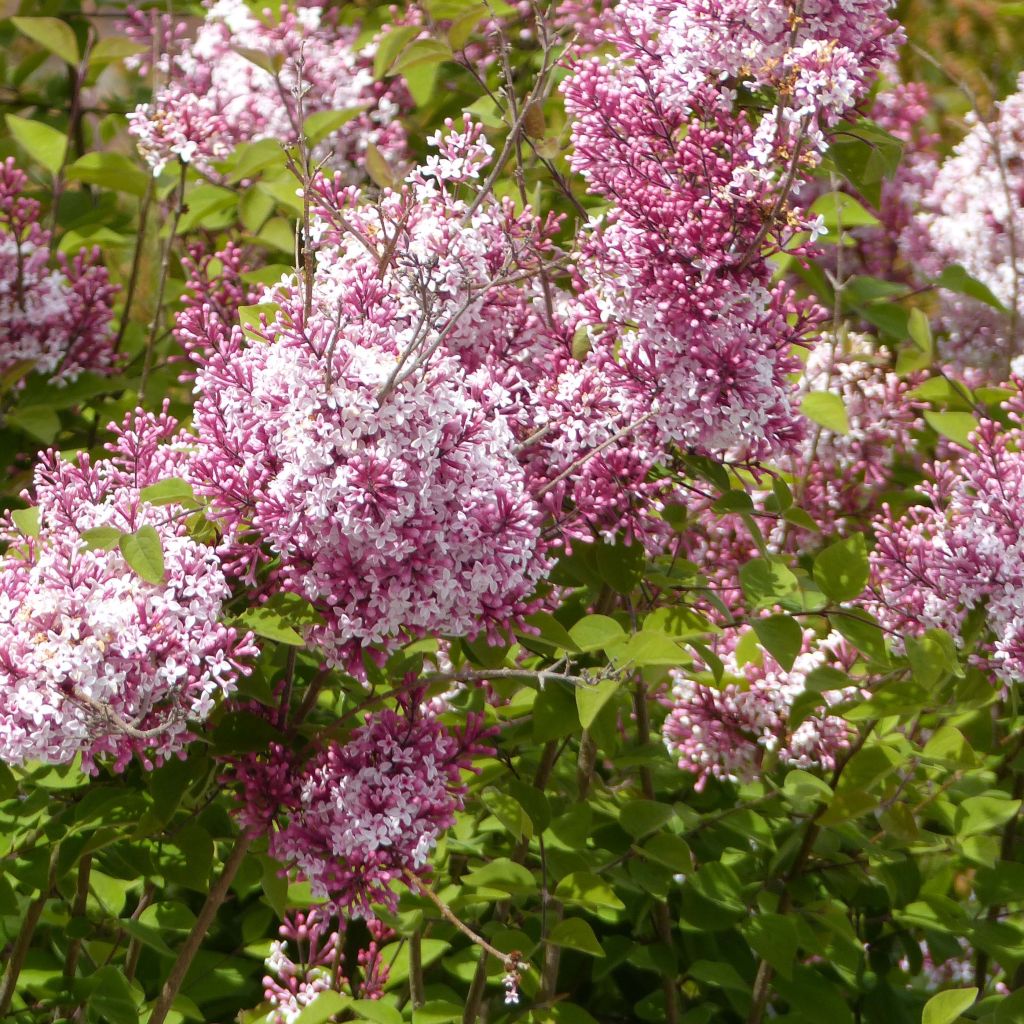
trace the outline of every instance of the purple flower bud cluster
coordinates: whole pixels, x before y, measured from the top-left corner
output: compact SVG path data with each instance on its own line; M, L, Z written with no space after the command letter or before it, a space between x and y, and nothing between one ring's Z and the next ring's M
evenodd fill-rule
M334 991L360 999L380 999L389 975L389 967L381 955L381 946L395 935L383 922L375 919L366 922L371 940L357 952L355 970L346 964L344 946L348 923L344 917L335 918L327 907L315 906L307 912L295 912L288 915L279 927L280 939L273 941L265 964L268 974L263 978L264 996L272 1008L269 1020L272 1024L294 1024L303 1010L324 991Z

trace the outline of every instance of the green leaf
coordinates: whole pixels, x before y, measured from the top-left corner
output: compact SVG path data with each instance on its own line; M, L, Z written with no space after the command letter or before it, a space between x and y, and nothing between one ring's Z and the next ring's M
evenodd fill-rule
M153 526L145 525L134 533L121 535L118 544L119 548L128 565L145 581L158 585L165 582L165 569L164 558L159 535Z
M67 148L67 138L63 133L48 125L11 114L6 114L5 118L8 129L16 140L25 150L30 157L56 176L63 165Z
M822 427L832 432L845 435L849 432L849 423L843 399L839 395L829 392L812 392L805 395L801 402L801 411L808 418Z
M599 681L589 686L578 686L575 690L577 708L580 725L585 729L589 729L603 708L618 690L620 685L618 679L610 678Z
M14 525L25 537L38 537L40 532L40 515L38 507L33 506L28 508L12 510L11 517Z
M754 916L743 931L753 950L766 960L785 978L791 978L793 965L799 943L796 924L794 920L781 914L764 913Z
M385 157L373 143L368 143L365 152L365 168L368 175L375 185L381 188L392 188L396 186L397 179L393 170Z
M194 505L198 504L191 484L180 478L168 478L141 489L139 497L143 501L158 506L171 504Z
M238 197L237 192L214 185L204 184L191 189L185 197L185 211L179 219L177 225L177 234L183 235L198 227L211 228L218 226L217 216L229 208L237 205Z
M924 746L922 753L924 757L944 762L951 762L960 767L975 767L976 759L973 749L961 731L952 725L944 724L935 731Z
M250 630L258 636L292 646L305 646L305 641L299 631L305 627L320 624L323 620L310 603L297 595L283 593L274 595L262 605L247 610L236 619L236 624Z
M401 55L391 68L390 73L395 74L402 73L422 65L436 64L451 59L452 55L451 49L447 43L436 39L420 39L410 45Z
M961 803L957 816L957 834L962 837L996 831L1013 819L1019 812L1022 801L1018 799L1013 799L998 791L993 791L982 795L968 797Z
M133 919L121 919L118 924L119 928L145 945L153 949L161 955L172 959L176 955L162 937L159 929L152 927Z
M482 4L471 9L453 20L447 34L448 42L452 50L457 52L463 49L471 37L477 25L487 14L487 6Z
M927 353L930 357L934 352L934 342L928 318L921 309L915 308L910 311L908 319L908 329L911 339L921 351Z
M581 652L587 652L600 650L621 640L626 636L624 628L615 620L605 615L594 614L585 617L574 624L569 631L570 636Z
M476 888L496 889L511 895L522 894L534 894L537 890L537 883L532 873L525 867L507 858L499 858L468 872L462 877L465 883Z
M694 862L689 845L681 838L671 833L664 832L653 835L643 846L641 851L645 857L665 866L678 873L687 873L693 870Z
M1006 307L985 284L968 273L962 266L954 264L945 268L934 282L938 286L957 293L966 295L976 299L1007 315L1009 312Z
M315 146L343 126L356 118L366 110L366 106L358 106L340 110L331 110L319 111L308 116L303 125L303 131L310 146Z
M795 619L787 615L774 615L767 618L755 620L753 625L756 634L761 644L779 663L787 672L791 669L803 645L803 632Z
M114 527L102 526L83 530L80 536L85 543L86 550L102 550L109 551L117 547L124 532Z
M902 156L903 145L899 140L873 122L863 119L854 125L844 126L842 133L837 133L831 138L828 159L845 178L876 208L881 205L881 181L894 175Z
M862 610L845 609L842 614L837 614L830 617L831 625L859 651L872 661L884 666L888 666L889 658L885 643L884 633L874 618Z
M869 564L866 542L863 534L855 533L828 546L816 556L813 569L814 579L829 598L836 602L849 601L859 596L867 584L869 576Z
M46 406L28 406L14 409L7 417L8 422L40 442L48 445L52 443L60 431L61 425L59 416L53 408Z
M275 139L263 139L250 143L241 143L236 146L230 157L223 164L229 173L228 181L235 183L247 178L251 178L259 172L271 167L286 169L286 156L279 141ZM294 197L294 179L292 179L292 193Z
M935 995L925 1004L922 1015L922 1024L955 1024L961 1014L972 1006L976 1001L979 989L975 988L953 990L946 990Z
M605 650L611 661L618 667L642 668L659 666L676 667L687 662L689 657L680 646L676 637L665 632L647 628L645 623L645 628L622 642L610 646Z
M802 769L793 769L786 776L783 787L783 792L787 798L796 803L811 802L829 803L834 794L826 781Z
M295 1019L294 1024L324 1024L341 1011L350 1006L352 1001L349 997L332 990L327 990L320 993Z
M402 1024L402 1015L393 1005L377 1000L361 999L352 1001L349 1005L349 1009L357 1015L355 1019L368 1021L374 1024Z
M140 197L145 195L151 178L123 154L104 152L92 152L84 155L66 168L65 174L68 179L128 193Z
M375 78L379 79L389 72L399 54L409 42L421 33L423 26L415 25L399 26L391 30L378 42L374 57L373 72Z
M532 821L522 806L514 797L490 786L481 793L481 800L484 805L514 836L518 842L524 837L530 839L534 833Z
M550 944L576 950L597 957L604 957L605 953L588 923L580 918L567 918L557 923L550 933L547 940Z
M149 52L150 47L144 44L123 36L107 36L97 41L89 54L89 69L95 69L137 54Z
M138 1024L140 1016L132 990L127 980L117 967L109 965L100 968L87 979L86 986L88 991L87 1004L91 1013L95 1014L110 1024Z
M974 448L969 439L977 425L977 421L971 413L963 412L942 412L926 410L923 415L927 423L939 434L966 448Z
M262 716L249 711L240 710L226 713L213 730L211 737L214 751L219 755L257 752L267 749L269 744L281 739L280 733Z
M811 206L810 211L811 216L822 216L825 225L831 234L848 228L879 225L879 220L859 203L854 197L844 192L828 192L818 197Z
M910 662L914 679L928 690L950 674L962 675L954 641L950 635L942 630L934 629L919 637L909 636L905 638L906 653Z
M61 19L50 17L11 17L11 22L19 31L44 47L72 66L78 65L80 58L79 49L76 36L71 26Z
M545 649L577 652L579 648L563 625L549 613L541 611L533 614L526 619L526 624L532 628L530 632L516 632L518 636L526 642L527 646L534 645L540 645ZM538 630L539 634L532 631Z
M626 804L619 813L619 822L623 829L634 839L641 838L659 829L673 818L675 812L670 805L650 800L636 799Z
M595 546L595 553L597 569L603 581L619 594L628 595L638 586L642 578L646 560L644 548L638 543L629 545L619 542L615 544L602 543Z
M284 66L284 55L280 54L271 55L260 50L235 46L232 50L254 65L271 75L277 75Z
M781 558L759 558L744 564L740 569L739 576L742 589L747 600L753 607L757 607L774 604L799 590L797 578Z
M564 903L575 904L591 910L607 909L620 911L625 906L608 883L596 875L585 871L576 871L566 876L559 881L555 891L555 898Z

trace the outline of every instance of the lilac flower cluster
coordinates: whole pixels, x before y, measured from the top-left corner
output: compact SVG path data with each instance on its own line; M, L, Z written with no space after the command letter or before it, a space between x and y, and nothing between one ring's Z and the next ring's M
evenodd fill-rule
M915 377L900 377L893 371L889 354L865 335L845 334L842 338L826 334L808 357L800 389L803 394L827 391L842 397L848 428L843 434L819 427L805 440L792 464L800 501L815 514L818 525L827 532L848 530L850 523L869 515L880 493L888 486L897 460L911 449L911 432L923 428L919 403L907 397L916 382Z
M58 383L72 381L84 370L102 371L109 368L113 360L113 337L110 328L115 287L111 285L97 249L80 251L70 259L58 253L56 270L51 266L50 233L40 226L40 203L24 195L28 177L16 167L12 157L0 164L0 321L3 325L3 336L0 342L0 376L24 365Z
M615 9L607 39L617 50L611 57L580 62L563 87L573 126L573 163L593 193L611 202L608 212L583 234L579 267L587 327L599 363L631 405L632 419L653 418L662 440L705 451L760 458L792 448L801 438L803 424L791 404L787 375L797 370L792 346L805 342L814 312L783 287L773 286L767 256L786 247L796 252L795 232L811 226L790 206L788 193L826 147L826 132L863 95L882 59L893 54L900 36L883 0L756 5L718 0L671 2L629 0ZM740 92L766 92L776 99L758 122L737 101Z
M1024 431L1020 426L1023 404L1018 393L1005 403L1015 425L1011 430L992 420L982 420L972 436L969 450L952 445L949 458L931 465L927 480L917 488L930 503L913 506L898 517L887 506L876 523L877 545L871 557L878 594L877 613L882 622L900 634L918 634L932 628L944 629L957 638L970 613L983 611L990 635L981 641L974 659L1007 686L1020 679L1024 666Z
M849 731L845 722L828 711L844 694L838 690L821 693L821 704L795 722L791 718L795 701L804 693L807 676L814 670L837 661L833 639L818 644L812 631L804 631L804 647L788 672L767 651L752 660L741 661L737 651L744 637L732 630L714 650L724 665L725 675L721 685L713 685L697 670L675 670L672 691L665 699L670 709L662 730L665 745L681 769L696 776L695 789L700 792L711 778L743 783L757 777L770 762L797 768L820 767L828 770L835 766L837 754L849 745Z
M291 865L312 884L314 894L361 917L374 918L373 903L395 908L397 897L390 883L402 880L406 872L421 874L428 869L427 859L440 834L453 824L455 812L462 808L466 788L460 774L469 769L473 757L487 751L480 719L471 715L459 731L450 733L435 716L410 707L403 713L387 710L369 716L344 744L334 741L311 760L296 778L297 799L285 812L287 819L271 836L269 850L280 862Z
M323 151L352 180L360 179L368 146L375 146L385 157L401 162L405 152L405 136L398 120L402 99L393 88L374 82L370 59L355 47L359 28L339 25L335 13L319 6L303 5L255 14L243 0L220 0L210 3L194 40L182 45L178 54L164 52L157 68L169 81L157 91L152 103L140 105L128 118L141 153L157 175L170 160L192 163L207 173L239 143L270 139L297 142L303 130L302 118L321 111L350 111L354 115L330 135ZM136 36L146 32L144 19L136 19Z
M344 942L347 925L346 918L334 918L329 909L322 906L315 906L305 913L295 912L288 915L279 927L280 939L274 941L266 961L267 974L263 980L265 998L272 1008L269 1018L270 1024L294 1024L303 1010L323 991L334 991L362 999L380 999L389 975L389 968L381 956L381 945L394 935L379 919L367 921L371 941L357 952L358 979L345 965Z
M60 765L80 754L87 769L108 755L116 770L122 770L135 753L158 762L182 750L189 738L188 723L205 721L219 699L232 693L249 657L257 653L250 639L219 622L230 589L213 550L189 537L180 503L153 505L141 497L141 488L181 474L183 449L171 443L178 426L169 416L138 413L127 416L110 447L111 458L94 464L84 452L74 465L49 452L36 468L34 490L24 496L38 510L38 529L21 530L9 520L2 534L10 546L0 562L0 759L14 764L31 759ZM164 560L164 582L147 582L133 570L118 547L119 535L155 530Z
M279 312L248 335L226 324L208 304L182 313L177 331L198 358L195 479L228 529L236 565L250 573L259 562L262 543L278 558L272 582L311 601L326 621L310 635L334 662L358 669L363 646L389 646L410 635L491 633L522 616L547 564L540 542L540 519L516 455L516 439L502 410L506 397L482 362L530 330L529 292L501 284L532 256L510 205L491 203L464 227L465 205L421 175L411 187L371 203L338 178L320 184L316 272L308 296L299 281L287 279L269 293ZM459 175L476 174L469 151L455 158ZM441 155L445 174L454 175L453 157Z

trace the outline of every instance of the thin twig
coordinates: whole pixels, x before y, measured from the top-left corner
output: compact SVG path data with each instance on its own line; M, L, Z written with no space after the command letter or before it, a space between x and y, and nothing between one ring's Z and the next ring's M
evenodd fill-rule
M245 831L237 840L224 866L222 873L210 891L192 930L183 945L148 1019L148 1024L164 1024L169 1012L195 956L228 893L231 884L246 855L256 834Z

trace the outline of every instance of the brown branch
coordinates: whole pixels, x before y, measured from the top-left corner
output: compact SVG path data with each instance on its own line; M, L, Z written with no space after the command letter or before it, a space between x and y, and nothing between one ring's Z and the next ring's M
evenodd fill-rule
M149 1017L148 1024L163 1024L182 985L193 960L222 904L255 836L253 833L246 832L239 836L224 866L222 873L210 891L193 928L182 947Z

